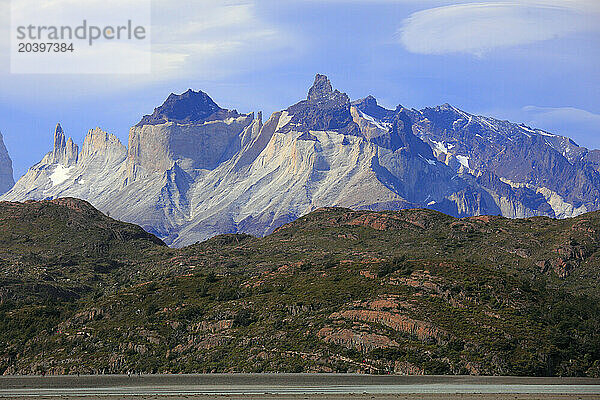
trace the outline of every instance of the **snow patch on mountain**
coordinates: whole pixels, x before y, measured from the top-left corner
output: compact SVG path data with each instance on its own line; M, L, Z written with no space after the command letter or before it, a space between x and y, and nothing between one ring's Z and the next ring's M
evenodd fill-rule
M434 144L434 149L433 147L434 152L438 152L436 154L436 156L441 153L447 154L448 153L448 149L444 144L444 142L432 141L434 140L430 141Z
M531 186L526 183L514 182L508 179L503 177L499 177L499 180L509 185L513 188L522 188Z
M549 137L555 137L555 138L559 136L557 135L556 135L546 132L540 130L536 130L535 132L540 135L546 136Z
M465 168L470 170L469 163L469 157L467 156L460 155L456 155L456 157L460 164L465 167Z
M482 123L486 126L493 131L497 131L498 129L498 127L494 124L490 123L487 118L483 117L479 117L481 118L478 118L478 121Z
M52 182L53 185L56 186L61 184L65 182L70 176L70 172L72 171L73 167L66 167L60 164L57 164L53 172L49 177Z
M358 110L360 116L381 130L386 131L390 129L392 125L389 123L384 123L365 113L360 110Z

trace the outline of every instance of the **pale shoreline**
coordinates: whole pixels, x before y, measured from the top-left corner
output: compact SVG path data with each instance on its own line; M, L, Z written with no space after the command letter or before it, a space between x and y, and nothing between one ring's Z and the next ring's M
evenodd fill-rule
M346 374L216 374L212 375L100 375L74 376L10 376L0 377L0 399L26 399L34 397L38 399L78 399L112 400L120 398L131 400L172 399L196 399L200 400L219 399L278 399L285 400L308 399L333 400L345 399L400 400L408 399L423 400L458 399L470 400L507 399L515 400L551 399L564 400L577 399L588 400L600 398L600 379L586 378L487 377L463 376L393 376Z
M123 398L127 400L165 400L169 399L174 400L178 399L195 400L258 400L262 399L271 400L302 400L306 399L325 400L439 400L447 399L468 400L570 400L574 399L583 400L597 400L600 396L596 394L578 394L447 394L440 394L347 394L333 395L305 394L283 395L270 394L254 395L159 395L137 396L108 395L76 396L65 395L47 396L34 396L39 400L54 400L58 399L79 400L114 400ZM27 400L33 398L30 396L0 396L0 399Z
M384 375L345 373L225 373L203 374L133 374L57 375L0 375L0 389L9 387L38 385L51 387L65 385L79 387L93 386L99 383L130 386L165 384L249 384L298 384L302 385L347 384L386 385L395 384L454 384L459 383L488 385L492 384L503 385L600 385L600 378L580 377L541 377L519 376L486 376L464 375Z

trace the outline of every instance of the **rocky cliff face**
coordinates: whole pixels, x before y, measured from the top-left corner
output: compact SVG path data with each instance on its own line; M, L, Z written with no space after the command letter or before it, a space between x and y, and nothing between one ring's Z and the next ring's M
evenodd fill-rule
M547 215L561 218L574 216L600 208L600 172L595 161L597 152L580 147L570 139L525 126L486 117L471 115L446 104L438 107L409 112L413 121L415 133L432 147L437 158L458 172L472 175L477 178L477 183L493 194L504 215L514 217L537 215Z
M400 106L393 110L382 108L372 96L353 102L346 94L334 89L326 75L317 75L306 99L274 114L264 123L261 114L244 114L221 108L205 93L190 90L180 95L171 94L162 105L131 128L127 149L113 136L98 129L89 132L79 154L76 146L57 125L54 149L26 174L3 199L12 200L40 199L70 196L83 198L114 217L141 225L170 244L178 246L200 241L221 233L245 232L261 236L321 206L342 206L356 209L391 210L412 207L431 208L456 216L499 214L511 217L542 215L564 217L599 208L598 199L600 155L577 146L569 140L527 127L465 113L449 105L421 110L410 110Z
M3 137L0 132L0 194L4 193L10 189L14 184L13 172L12 165L12 161L9 156L8 152L4 144Z
M137 125L131 129L129 139L128 164L129 177L135 180L140 169L148 173L168 170L176 164L187 172L192 173L198 170L212 170L226 158L239 149L240 133L251 124L254 119L252 115L241 115L221 120L189 123L167 122L160 124Z

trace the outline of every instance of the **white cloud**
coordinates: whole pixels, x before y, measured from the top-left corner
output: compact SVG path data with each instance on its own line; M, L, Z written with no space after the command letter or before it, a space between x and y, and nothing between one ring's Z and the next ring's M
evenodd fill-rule
M598 18L600 11L600 2L593 0L526 0L521 2L511 1L484 1L433 8L414 13L404 20L399 32L401 44L408 50L415 53L428 54L463 53L481 55L493 49L532 43L592 30L599 30Z
M203 79L212 79L224 76L235 71L257 67L267 55L285 52L292 55L295 39L271 23L260 18L256 13L254 1L226 1L202 0L191 2L179 2L175 8L170 0L156 0L153 12L153 52L157 58L163 56L172 62L166 72L152 65L158 73L177 74L177 77L190 76Z
M211 80L222 79L232 74L261 68L268 62L287 60L295 54L297 39L269 21L261 17L256 10L256 0L197 0L188 2L168 0L152 0L152 21L151 25L152 45L152 73L135 75L108 74L98 75L96 79L75 75L55 76L56 84L47 81L47 77L34 75L26 76L13 75L8 79L8 57L0 57L0 79L4 92L23 93L28 86L42 88L50 95L58 88L67 89L73 94L78 93L111 91L144 86L150 84L175 80ZM0 0L0 51L6 55L11 50L8 42L10 23L9 0ZM47 0L67 6L70 1L81 4L81 0ZM104 0L86 0L85 6L102 4ZM137 0L121 0L134 7ZM27 4L34 0L27 0L22 4ZM112 57L118 63L120 57Z

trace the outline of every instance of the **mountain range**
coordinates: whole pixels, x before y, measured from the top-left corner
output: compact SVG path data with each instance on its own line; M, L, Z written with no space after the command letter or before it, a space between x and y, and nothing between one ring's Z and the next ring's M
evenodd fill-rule
M408 208L430 208L458 217L488 214L510 217L548 216L559 218L571 217L600 208L600 151L580 147L568 138L523 125L467 113L448 104L419 110L398 106L392 110L381 107L372 96L353 102L345 93L334 90L327 76L317 75L306 99L273 114L264 122L260 112L247 114L221 108L205 92L189 90L181 95L171 94L164 103L130 129L128 145L124 145L113 135L98 128L89 131L80 150L71 138L67 138L60 125L55 126L53 149L12 186L12 170L8 179L10 161L0 145L0 192L11 186L0 200L19 201L75 197L88 201L101 211L121 220L138 224L170 245L178 247L198 242L219 234L241 232L263 236L311 211L324 206L336 206L367 210L396 210Z

